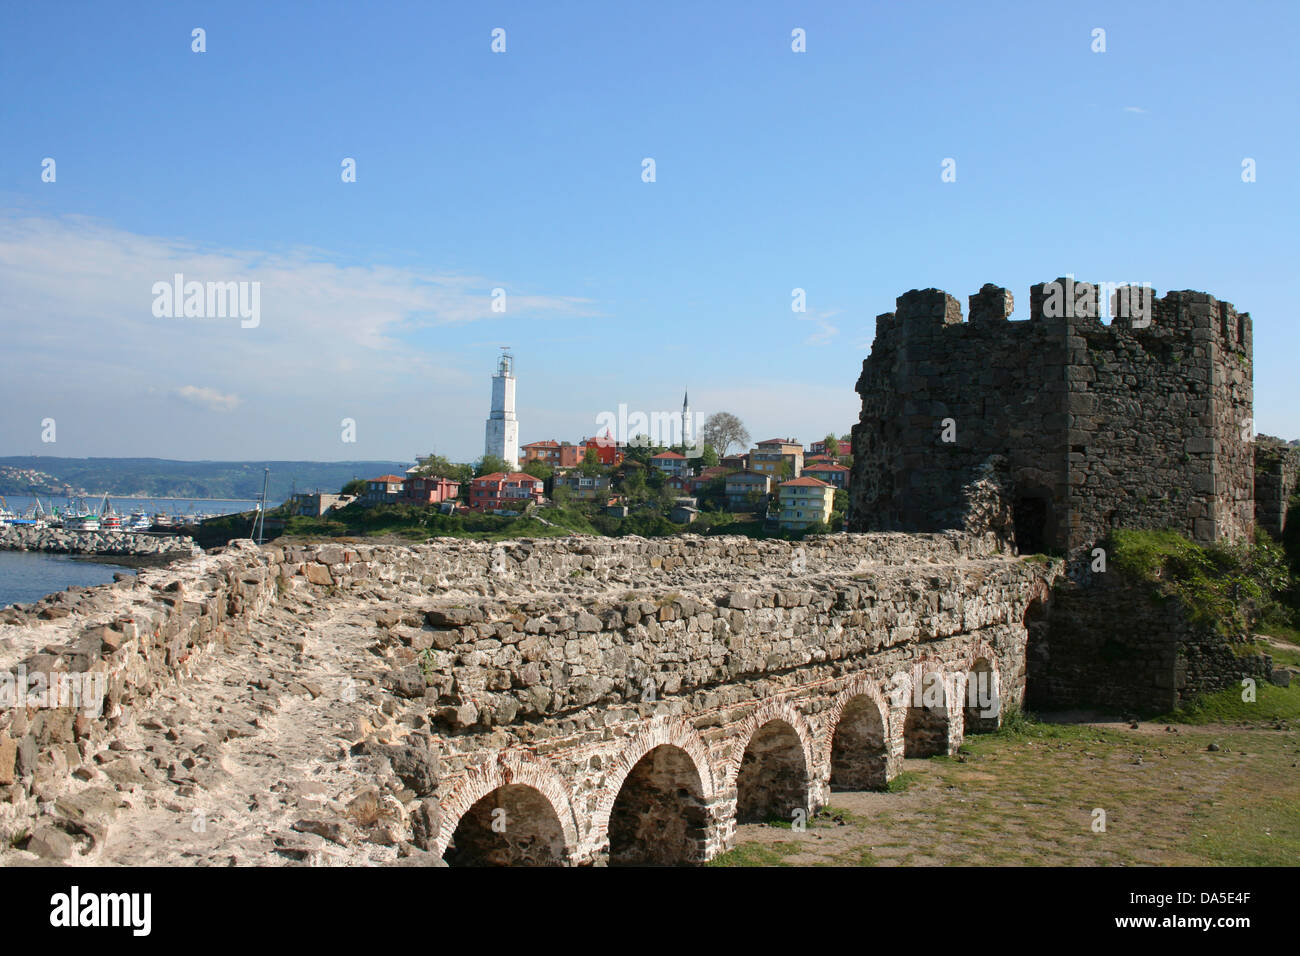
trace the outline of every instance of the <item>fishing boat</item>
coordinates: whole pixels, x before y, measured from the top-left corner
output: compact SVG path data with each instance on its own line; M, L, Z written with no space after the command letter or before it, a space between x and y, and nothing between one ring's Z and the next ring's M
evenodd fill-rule
M123 531L123 517L114 510L107 494L105 494L99 511L100 530L119 532Z
M148 513L142 510L135 510L125 522L125 526L126 530L135 531L148 531L152 527L153 522Z
M38 529L43 528L49 523L49 517L38 498L21 515L11 518L8 523L16 526L29 527Z
M153 526L157 528L169 528L173 526L173 517L163 512L158 512L153 517Z
M0 496L0 526L5 525L13 524L18 517L9 507L3 496Z
M64 515L63 530L78 531L100 531L100 515L90 513L82 515Z

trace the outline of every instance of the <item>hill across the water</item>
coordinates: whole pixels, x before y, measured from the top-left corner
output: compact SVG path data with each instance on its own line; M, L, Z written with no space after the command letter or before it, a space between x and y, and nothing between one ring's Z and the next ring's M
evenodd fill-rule
M285 500L293 490L336 492L351 478L370 478L389 473L402 474L410 462L380 461L186 461L151 458L65 458L38 456L0 457L0 494L62 495L66 486L84 493L165 498L207 498L252 499L261 495L265 467L270 469L268 499L277 502Z

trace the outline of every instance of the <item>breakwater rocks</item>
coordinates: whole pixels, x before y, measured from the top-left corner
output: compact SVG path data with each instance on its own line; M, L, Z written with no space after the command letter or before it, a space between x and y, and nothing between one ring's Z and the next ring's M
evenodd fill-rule
M181 557L198 554L200 550L191 537L175 535L168 536L119 532L95 532L71 531L55 528L36 528L11 525L0 527L0 550L46 552L51 553L148 557L153 556L170 556Z

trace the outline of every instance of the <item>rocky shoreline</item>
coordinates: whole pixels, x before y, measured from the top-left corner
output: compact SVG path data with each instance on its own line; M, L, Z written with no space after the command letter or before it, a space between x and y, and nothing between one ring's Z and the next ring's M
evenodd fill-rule
M201 553L200 549L189 536L173 535L167 536L137 533L68 531L56 528L37 528L17 526L0 526L0 550L19 551L33 551L77 555L109 555L123 557L150 557L163 556L179 558Z

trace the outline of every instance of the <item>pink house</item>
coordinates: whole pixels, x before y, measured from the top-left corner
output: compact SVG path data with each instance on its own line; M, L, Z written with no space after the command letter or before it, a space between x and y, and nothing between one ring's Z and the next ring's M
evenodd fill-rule
M403 500L422 505L438 504L444 501L453 500L459 495L460 482L444 477L427 476L423 477L407 477L403 483Z

